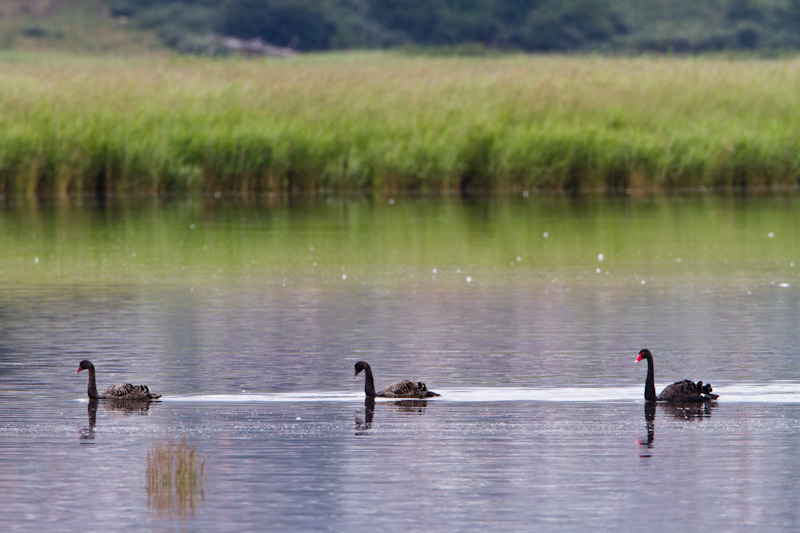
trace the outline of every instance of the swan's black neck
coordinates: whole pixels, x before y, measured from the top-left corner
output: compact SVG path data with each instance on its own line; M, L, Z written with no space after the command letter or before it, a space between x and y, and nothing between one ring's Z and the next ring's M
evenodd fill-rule
M97 393L95 374L95 370L93 366L88 368L89 375L88 382L88 395L91 400L101 399L101 396Z
M376 397L376 393L374 383L373 375L370 367L367 363L365 370L365 395L370 398Z
M643 357L647 360L648 369L645 386L645 391L644 393L646 401L653 402L657 401L654 382L654 364L652 355L647 354Z

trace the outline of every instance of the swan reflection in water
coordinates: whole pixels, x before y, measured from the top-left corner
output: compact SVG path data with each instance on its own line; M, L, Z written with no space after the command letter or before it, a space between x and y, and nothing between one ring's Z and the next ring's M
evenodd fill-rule
M640 446L645 446L648 448L652 448L654 439L654 423L656 408L656 403L652 402L645 402L644 407L644 412L646 424L647 436L646 442L641 439L638 442ZM640 454L640 457L649 457L649 455Z
M370 429L373 421L375 404L374 398L368 397L364 399L364 416L361 420L357 412L355 418L355 423L356 435L366 434L366 431Z
M647 436L646 440L639 439L638 444L651 450L654 446L655 430L655 417L657 408L662 409L668 414L675 418L688 421L697 420L710 417L712 412L712 408L716 406L716 402L710 402L698 403L694 402L686 403L657 404L656 402L645 402L644 407L644 414L646 425ZM640 453L639 457L651 457L650 453Z
M364 415L362 419L356 412L355 421L355 425L356 435L365 435L371 428L374 416L375 406L375 398L367 397L364 402ZM387 402L381 402L381 405L385 405L392 406L400 412L405 413L422 415L429 401L425 400L415 400L409 399Z
M87 407L88 417L88 427L80 427L79 440L93 440L95 436L96 417L98 404L97 400L90 400Z
M118 400L108 399L102 402L105 410L110 411L122 412L127 415L138 415L145 416L149 415L149 410L150 404L155 402L145 401ZM98 407L101 402L99 400L89 400L87 407L88 423L88 427L80 427L79 440L93 440L95 436L95 431Z

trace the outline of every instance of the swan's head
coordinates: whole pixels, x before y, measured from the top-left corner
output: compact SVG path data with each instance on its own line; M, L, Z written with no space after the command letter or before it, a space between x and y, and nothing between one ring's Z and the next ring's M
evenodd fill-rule
M92 370L94 369L93 365L90 361L86 360L84 360L79 363L79 366L76 372L76 373L80 373L83 370Z
M637 363L643 359L652 359L652 355L649 349L641 349L639 353L638 357L635 363Z
M355 364L355 369L354 378L358 376L360 372L361 372L369 368L369 364L364 361L360 361L356 363Z

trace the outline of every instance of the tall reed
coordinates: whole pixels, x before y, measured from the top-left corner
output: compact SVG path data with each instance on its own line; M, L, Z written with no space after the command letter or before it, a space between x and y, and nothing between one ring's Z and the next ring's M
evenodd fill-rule
M148 450L147 461L147 481L148 505L160 514L170 516L177 514L181 519L194 512L197 498L204 499L205 469L205 461L200 458L194 447L187 446L185 434L177 445L171 438L167 442L156 443Z
M800 174L800 132L795 128L800 114L800 101L793 97L800 82L800 63L797 59L755 60L721 58L512 56L497 58L412 58L386 52L312 55L282 61L156 57L107 58L54 55L0 55L0 193L22 193L218 191L255 192L270 190L408 190L675 187L796 185Z

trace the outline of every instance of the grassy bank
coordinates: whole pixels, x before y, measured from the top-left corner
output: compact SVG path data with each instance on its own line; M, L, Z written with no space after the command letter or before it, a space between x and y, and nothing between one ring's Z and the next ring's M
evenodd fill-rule
M344 189L409 190L560 188L632 188L797 185L800 168L800 102L795 95L800 82L800 60L781 60L563 57L513 57L485 59L417 58L377 53L306 56L288 60L218 60L152 57L100 58L48 55L0 55L0 190L8 194L144 191L236 191Z

